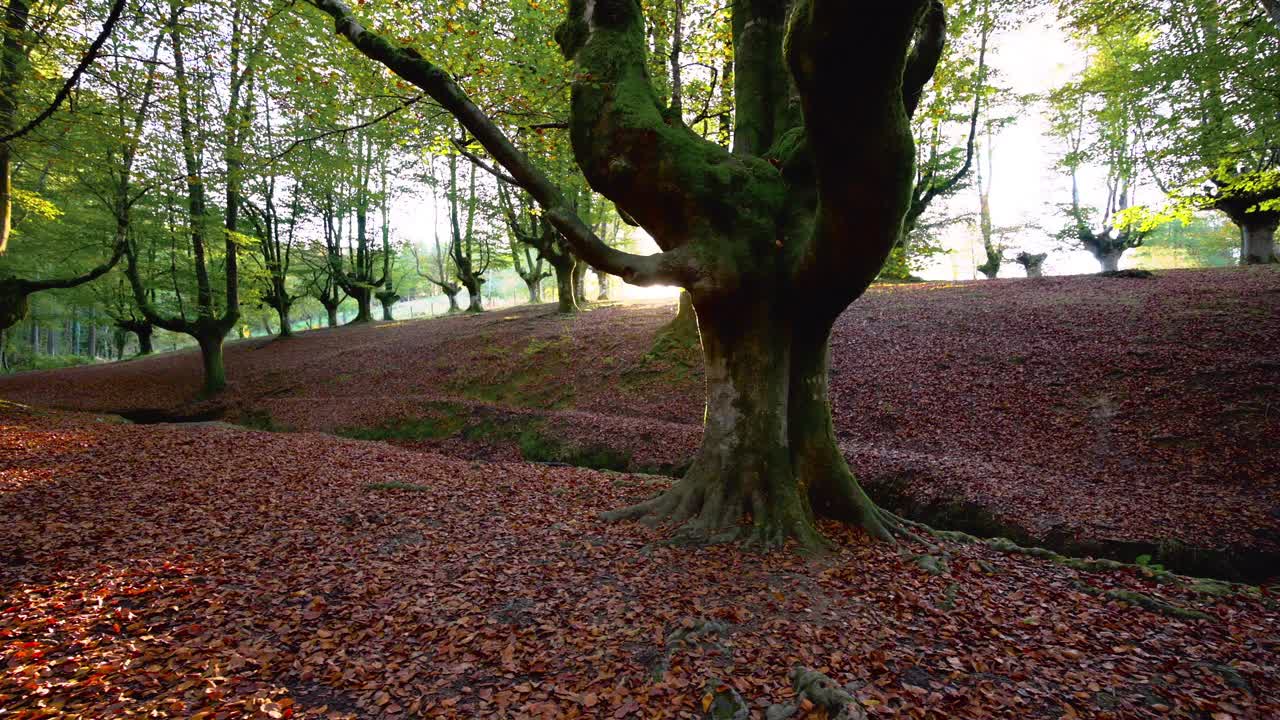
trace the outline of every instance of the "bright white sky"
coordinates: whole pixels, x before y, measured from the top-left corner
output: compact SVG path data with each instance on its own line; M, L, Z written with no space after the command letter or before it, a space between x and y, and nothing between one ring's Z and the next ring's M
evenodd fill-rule
M1050 253L1045 268L1046 274L1077 274L1098 272L1098 264L1086 251L1069 249L1050 237L1063 223L1055 205L1069 201L1070 181L1055 166L1059 151L1045 134L1046 124L1041 105L1030 105L1014 123L999 133L994 142L991 198L993 221L997 228L1038 221L1043 229L1029 229L1005 239L1008 259L1021 250ZM1082 59L1050 12L1043 12L1015 31L1004 33L995 44L990 61L1001 82L1017 94L1044 93L1066 81L1083 67ZM975 225L959 224L946 231L944 242L949 251L921 273L928 280L964 280L978 277L975 267L983 261L981 242ZM392 211L395 235L426 248L432 243L432 225L437 215L428 196L401 198ZM951 199L944 208L948 216L977 211L977 187L970 187ZM1082 200L1087 204L1101 192L1103 177L1086 171L1081 174ZM639 288L625 285L621 296L637 298L675 295L675 288ZM637 252L657 251L656 245L640 231L636 231ZM1010 260L1001 267L1001 277L1022 277L1023 268ZM446 218L442 207L438 217L443 238Z

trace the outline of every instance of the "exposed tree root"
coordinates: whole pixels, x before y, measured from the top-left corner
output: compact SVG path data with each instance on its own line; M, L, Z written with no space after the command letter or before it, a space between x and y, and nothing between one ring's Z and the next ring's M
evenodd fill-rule
M1103 590L1081 582L1076 582L1074 587L1089 594L1122 601L1155 612L1179 619L1198 620L1210 620L1215 618L1210 615L1201 611L1185 608L1145 594L1133 591L1121 589Z
M770 502L764 497L749 497L692 471L667 491L635 505L601 514L606 521L636 521L652 527L664 524L677 526L668 543L697 545L738 542L749 547L769 549L783 546L788 539L794 539L804 550L817 550L827 546L800 502ZM743 526L741 519L749 515L752 523Z
M787 704L770 706L766 712L766 720L786 720L796 715L806 700L823 711L823 716L832 720L866 720L867 716L865 710L852 694L837 684L825 674L798 666L790 672L790 679L797 694L795 701Z

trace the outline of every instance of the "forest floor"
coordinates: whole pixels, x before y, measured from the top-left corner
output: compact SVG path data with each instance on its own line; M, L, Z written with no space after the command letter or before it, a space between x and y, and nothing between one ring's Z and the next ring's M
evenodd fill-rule
M1153 279L1075 277L874 287L841 317L832 342L831 388L837 432L851 465L875 499L901 513L944 527L1087 555L1151 562L1196 575L1263 581L1276 575L1280 559L1280 272L1268 267L1166 272ZM0 378L0 398L46 407L127 414L138 421L224 419L266 429L336 433L477 460L539 460L635 472L678 474L699 443L703 396L697 348L655 345L655 335L672 314L671 304L599 304L571 319L559 316L549 304L467 316L305 332L288 340L265 339L229 343L226 356L230 390L212 402L197 399L199 360L193 352Z
M797 664L820 671L847 688L874 718L1274 718L1280 716L1280 605L1268 590L1196 581L1138 567L1094 571L976 543L886 544L824 522L831 548L815 558L785 551L759 555L735 546L677 547L661 543L662 530L601 521L598 513L640 499L668 482L662 478L528 463L482 462L314 432L274 433L217 423L136 425L112 417L39 410L3 402L0 418L0 705L6 718L86 717L265 718L695 718L736 692L759 719L795 698L787 673ZM828 717L803 705L794 718Z

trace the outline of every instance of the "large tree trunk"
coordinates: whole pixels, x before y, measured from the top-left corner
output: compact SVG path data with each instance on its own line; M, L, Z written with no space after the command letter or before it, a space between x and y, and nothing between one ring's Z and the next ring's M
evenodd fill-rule
M204 391L206 395L216 394L224 389L226 385L225 370L223 359L223 337L218 334L202 334L197 339L201 353L204 377Z
M383 320L389 322L394 320L392 309L396 301L389 298L380 300L383 314Z
M138 339L139 345L139 356L153 354L153 328L150 323L146 323L135 328L133 331Z
M291 321L289 316L291 307L289 303L276 303L275 308L277 312L280 328L279 337L292 337Z
M466 311L469 313L480 313L484 311L482 303L482 296L481 285L478 283L474 283L467 286L469 298L469 303Z
M819 321L811 317L809 322L800 324L793 331L788 405L789 431L793 466L802 486L807 487L812 508L818 514L862 527L874 536L884 539L889 537L878 510L856 481L837 443L829 400L829 340L831 323Z
M348 294L356 301L358 310L356 317L351 320L348 324L357 324L370 323L373 321L371 308L372 298L372 290L364 287L353 287Z
M1124 250L1119 251L1101 252L1095 253L1095 257L1099 262L1103 272L1114 272L1118 270L1118 264L1120 259L1123 254Z
M687 474L668 491L644 503L612 514L616 517L652 517L682 524L680 532L691 541L724 541L742 538L773 546L792 536L809 546L820 544L808 500L792 467L787 415L790 366L790 329L782 303L756 300L748 306L724 302L720 309L699 311L706 380L706 405L703 441ZM744 515L751 518L750 530L739 525Z
M1251 216L1246 216L1240 223L1242 239L1241 265L1270 264L1280 262L1276 252L1275 235L1280 222L1280 213L1257 213Z
M575 298L573 284L573 266L566 263L560 263L554 267L557 282L558 302L558 312L563 313L574 313L578 311L578 306Z
M324 305L326 312L327 326L331 328L337 327L339 324L338 311L339 306L336 302L335 304L326 304Z
M818 546L822 542L814 524L814 512L863 527L877 537L889 538L878 510L858 485L837 446L829 407L827 386L829 322L796 324L785 303L761 293L753 301L725 302L697 311L706 371L706 405L703 443L687 474L669 491L639 505L613 513L614 517L649 517L683 524L682 531L691 539L716 541L740 538L775 546L790 536L805 546ZM749 530L738 525L744 514L752 519Z
M525 277L530 304L537 304L541 303L541 286L542 278L540 274Z

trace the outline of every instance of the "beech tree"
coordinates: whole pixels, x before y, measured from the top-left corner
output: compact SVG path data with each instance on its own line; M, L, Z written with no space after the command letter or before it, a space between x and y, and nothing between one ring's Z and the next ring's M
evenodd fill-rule
M1280 75L1280 19L1271 0L1061 0L1061 12L1082 37L1127 39L1117 46L1127 51L1126 62L1108 66L1094 78L1116 103L1127 105L1137 127L1143 168L1172 201L1164 212L1147 219L1147 227L1174 218L1187 222L1194 210L1217 210L1229 217L1240 229L1242 265L1280 262L1274 236L1280 222Z
M60 109L110 38L123 14L126 0L115 0L108 8L100 30L86 48L76 47L68 41L59 8L43 7L41 3L34 3L47 18L33 26L31 15L33 3L28 0L9 0L4 5L0 47L0 259L8 252L13 228L14 185L14 144L40 127ZM124 247L117 237L109 258L81 273L38 279L18 276L0 267L0 331L10 327L27 315L30 295L42 291L75 287L93 281L113 268L123 255ZM80 60L48 100L33 87L40 73L33 72L30 54L42 42L46 51L76 53Z
M808 546L820 544L814 514L836 517L887 539L896 523L868 499L845 463L834 436L827 391L828 341L833 321L871 283L900 234L912 194L914 148L909 119L942 53L947 21L941 2L910 0L867 7L836 0L746 0L732 4L735 122L732 150L703 138L659 100L648 73L645 18L636 0L572 0L554 38L574 66L569 123L574 155L588 182L654 238L662 251L645 257L608 247L575 213L562 193L468 96L450 74L412 47L398 45L366 27L340 0L312 0L357 49L424 91L456 117L502 168L524 188L584 261L635 284L672 284L688 289L698 316L708 385L704 440L688 473L669 491L610 517L681 522L683 534L700 539L746 538L770 545L791 537Z
M1089 42L1090 60L1080 81L1057 90L1052 98L1053 114L1051 130L1066 146L1060 165L1069 173L1071 180L1071 200L1063 209L1068 221L1058 236L1089 251L1099 263L1103 272L1114 272L1126 250L1140 246L1151 228L1143 222L1144 210L1133 201L1139 185L1140 164L1137 126L1132 105L1113 93L1110 84L1096 82L1098 73L1116 65L1127 66L1138 41L1113 37ZM1105 196L1100 206L1082 204L1079 179L1080 169L1091 165L1103 168L1105 175Z
M1043 277L1043 265L1047 257L1047 253L1030 253L1026 251L1020 251L1013 261L1022 266L1028 278L1038 278Z
M238 246L241 241L240 218L244 199L245 151L252 128L254 71L267 38L265 18L253 11L253 3L231 2L227 44L196 17L183 15L188 8L177 0L170 0L163 26L167 35L177 130L177 153L181 162L180 173L185 190L185 229L191 250L190 260L195 280L194 317L189 316L179 300L178 313L166 315L153 303L138 268L138 253L132 243L126 243L127 276L144 319L159 328L192 336L200 347L203 369L203 387L206 394L217 393L226 387L223 353L223 339L240 320ZM217 258L208 238L210 161L211 145L220 157L223 195L221 256ZM211 76L226 80L225 104L216 105L215 97L202 84ZM212 270L219 259L223 282L222 293L216 293Z

